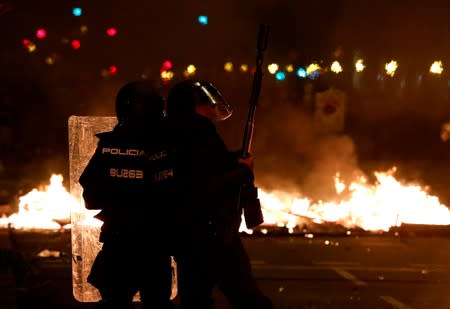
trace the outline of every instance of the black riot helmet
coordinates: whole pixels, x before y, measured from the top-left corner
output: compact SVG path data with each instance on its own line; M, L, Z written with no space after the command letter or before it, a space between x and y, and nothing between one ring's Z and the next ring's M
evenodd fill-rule
M188 80L184 80L174 85L170 90L167 97L167 114L169 118L178 118L188 116L196 113L196 106L210 106L210 111L207 116L210 119L214 121L220 121L229 118L232 114L232 108L225 100L222 95L214 85L206 81Z
M139 80L130 82L121 87L116 96L116 114L119 124L123 124L129 122L147 122L160 121L164 116L164 100L158 91L158 86L156 82L148 80Z

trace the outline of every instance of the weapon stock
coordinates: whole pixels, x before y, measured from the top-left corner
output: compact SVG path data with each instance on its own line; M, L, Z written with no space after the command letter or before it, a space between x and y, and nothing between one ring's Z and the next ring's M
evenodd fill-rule
M267 46L269 29L268 25L260 24L257 43L256 69L253 78L252 90L249 102L249 106L248 115L243 137L242 150L241 156L244 158L250 155L255 122L255 117L256 107L258 103L261 87L263 74L262 70L263 54ZM239 209L243 209L245 221L247 228L253 228L263 223L264 220L260 203L258 196L257 189L253 183L241 186L239 194Z

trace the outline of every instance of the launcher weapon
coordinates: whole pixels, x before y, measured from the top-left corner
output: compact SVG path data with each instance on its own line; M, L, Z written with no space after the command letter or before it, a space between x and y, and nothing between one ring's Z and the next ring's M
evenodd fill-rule
M253 78L252 90L249 102L249 106L248 115L243 137L242 150L241 157L245 158L250 155L255 122L255 117L256 107L258 103L262 83L263 71L262 73L263 54L267 47L267 43L269 31L268 25L260 24L257 43L256 69ZM251 229L263 223L264 221L260 203L258 196L257 189L253 183L241 186L239 194L239 209L243 209L246 226Z

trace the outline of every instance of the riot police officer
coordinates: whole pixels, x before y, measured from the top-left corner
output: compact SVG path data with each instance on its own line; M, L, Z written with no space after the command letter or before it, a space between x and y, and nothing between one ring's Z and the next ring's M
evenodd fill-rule
M244 184L253 183L253 161L251 157L243 159L228 150L223 140L217 131L214 122L224 120L231 116L232 109L215 86L208 82L195 80L185 80L176 84L170 89L167 99L167 116L172 139L176 148L175 160L175 171L181 218L177 224L181 231L176 256L178 275L178 292L182 309L204 308L212 308L213 304L212 290L216 284L235 308L273 308L271 301L261 292L253 276L249 259L239 234L240 214L238 203L239 188Z
M98 303L100 308L134 308L133 299L138 291L144 308L173 308L170 299L172 288L172 277L171 258L168 248L170 238L166 232L170 213L169 194L173 173L168 153L167 140L164 117L164 101L154 83L150 81L136 81L125 84L118 92L116 99L116 113L118 122L112 131L96 134L99 140L96 150L79 179L87 209L97 209L101 210L97 216L103 222L100 235L101 248L95 260L87 281L98 289L103 299Z

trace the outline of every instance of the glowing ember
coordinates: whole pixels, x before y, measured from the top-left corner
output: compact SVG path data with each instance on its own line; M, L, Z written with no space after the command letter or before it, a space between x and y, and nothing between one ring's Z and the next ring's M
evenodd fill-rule
M336 191L342 200L337 201L319 201L314 203L309 199L298 193L287 192L280 190L269 192L260 189L259 194L263 209L266 227L273 226L285 227L292 232L302 226L307 222L313 222L318 224L335 223L347 228L361 228L368 231L388 231L391 227L399 226L403 223L415 224L450 225L450 212L447 206L441 204L438 197L429 195L426 189L414 184L403 184L394 178L394 174L397 169L393 168L386 172L374 172L378 182L372 185L363 177L347 185L341 182L336 174L335 185ZM20 198L19 212L0 219L0 227L5 227L10 223L15 228L32 228L49 229L70 228L70 215L80 211L80 202L66 191L62 184L62 175L51 175L50 185L41 191L34 189ZM99 221L93 218L94 213L89 212L90 216L82 221L84 225L99 226ZM247 229L243 223L240 230L250 234L253 232Z

